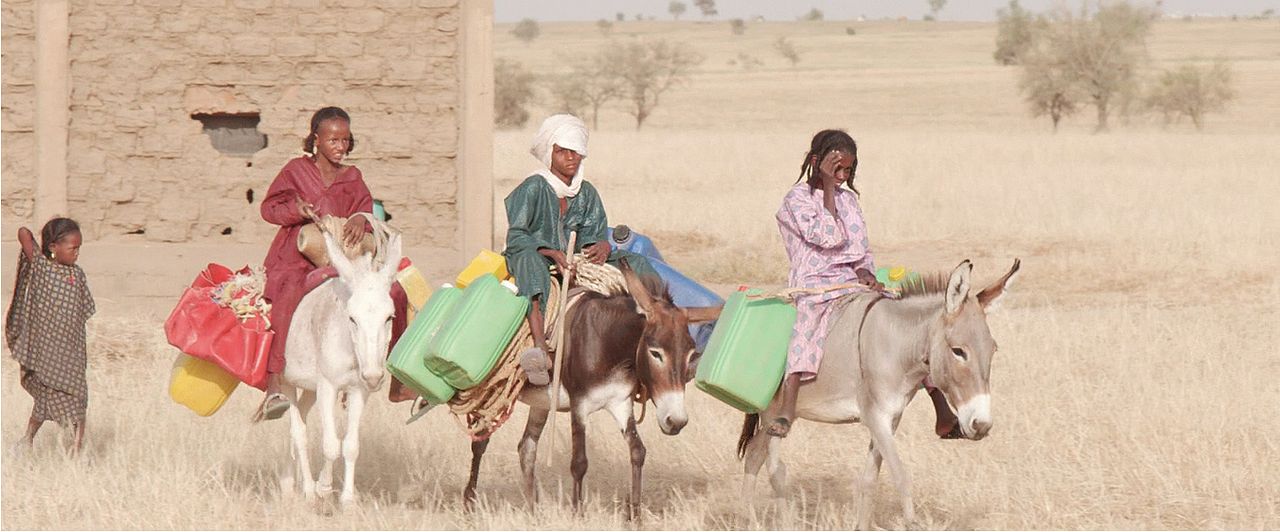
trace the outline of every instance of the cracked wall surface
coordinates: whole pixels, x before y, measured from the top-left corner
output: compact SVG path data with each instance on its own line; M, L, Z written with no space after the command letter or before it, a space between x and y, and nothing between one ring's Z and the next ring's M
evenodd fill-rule
M195 2L188 0L99 0L69 4L70 115L67 169L67 214L80 222L89 239L107 239L126 234L143 234L147 240L168 242L207 241L266 242L276 229L262 220L258 209L273 178L288 160L300 155L312 112L332 104L348 110L358 145L348 161L361 169L375 198L382 200L411 245L455 247L458 240L458 169L460 99L459 8L455 0L357 2L324 0L231 0L224 2ZM33 219L35 184L35 1L3 0L2 73L3 222L6 228L44 223ZM194 114L256 114L269 146L249 156L225 155L214 149Z

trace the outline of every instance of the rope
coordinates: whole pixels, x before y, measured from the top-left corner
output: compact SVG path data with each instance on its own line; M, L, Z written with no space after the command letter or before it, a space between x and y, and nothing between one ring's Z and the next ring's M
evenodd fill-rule
M746 296L747 299L755 300L762 299L780 299L792 305L798 297L806 295L817 295L825 293L853 288L870 288L862 283L843 283L840 284L809 288L799 287L781 289L777 291Z
M530 328L526 319L499 358L490 374L479 384L467 390L460 390L449 402L449 408L461 430L475 441L487 439L510 417L519 396L528 380L519 364L519 354L534 345ZM627 293L625 279L620 270L611 265L591 263L582 253L571 257L571 266L575 271L573 285L608 296ZM554 342L567 331L560 324L560 282L552 275L549 293L545 295L544 324L547 329L546 337ZM641 422L646 408L642 405L649 399L648 390L642 386L636 393L635 400L642 403ZM565 308L572 306L572 298Z
M499 358L490 374L479 384L467 390L460 390L449 402L449 407L461 429L475 441L485 440L507 420L513 411L516 400L528 381L519 365L519 354L534 344L531 330L527 320L522 320L522 324ZM553 334L559 324L559 281L552 276L549 292L545 298L544 324L548 331L548 335Z

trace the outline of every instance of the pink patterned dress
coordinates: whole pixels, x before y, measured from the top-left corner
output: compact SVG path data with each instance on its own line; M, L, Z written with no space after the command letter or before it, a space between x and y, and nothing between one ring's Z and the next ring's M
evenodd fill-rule
M824 190L812 188L804 181L790 189L775 217L790 260L789 286L809 288L859 282L854 270L860 269L875 270L862 212L853 192L842 188L836 190L836 206L839 218L833 216L824 208ZM834 301L844 295L865 290L861 288L850 288L817 295L803 296L796 300L798 313L788 354L787 374L799 373L804 381L815 379L823 354L823 346Z

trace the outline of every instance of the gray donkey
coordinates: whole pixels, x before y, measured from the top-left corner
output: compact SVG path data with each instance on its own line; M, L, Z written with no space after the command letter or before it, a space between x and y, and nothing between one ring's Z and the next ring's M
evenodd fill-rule
M871 444L859 485L857 527L870 528L874 488L882 461L886 461L901 499L905 519L909 524L915 520L909 475L896 450L894 434L904 411L926 376L958 407L959 426L965 438L979 440L986 436L991 427L989 380L992 357L997 347L986 322L987 314L1006 290L1021 264L1017 259L1008 273L975 295L970 294L971 263L966 259L947 276L933 275L906 287L898 300L869 294L850 295L833 317L818 378L800 388L796 405L796 417L818 422L836 424L861 422L870 432ZM778 455L780 439L758 430L760 415L770 420L778 415L776 401L764 413L747 415L738 445L739 457L745 457L744 489L749 489L767 457L771 483L776 494L785 488L786 470Z

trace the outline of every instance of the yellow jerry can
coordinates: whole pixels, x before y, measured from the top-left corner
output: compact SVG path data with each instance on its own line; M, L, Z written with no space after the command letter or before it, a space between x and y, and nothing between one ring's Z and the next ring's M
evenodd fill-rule
M179 354L173 365L169 389L169 395L174 401L187 407L200 416L210 416L221 408L241 381L213 363L184 354Z
M418 311L422 310L432 293L430 286L420 271L414 265L410 265L397 272L396 279L405 292L409 306L408 322L412 322Z
M500 282L511 278L506 266L505 259L502 255L491 250L484 249L473 259L469 265L460 272L454 283L457 288L462 289L486 273L491 274Z

